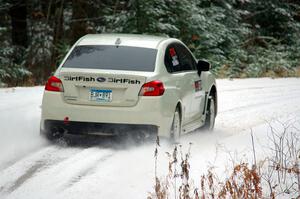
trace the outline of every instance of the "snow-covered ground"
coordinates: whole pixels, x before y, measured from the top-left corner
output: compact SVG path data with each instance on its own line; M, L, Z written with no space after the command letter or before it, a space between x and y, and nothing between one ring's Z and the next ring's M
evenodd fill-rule
M140 198L146 198L149 192L153 191L154 179L154 151L155 145L151 143L131 146L127 144L116 142L110 140L99 142L99 144L67 145L62 144L58 145L49 144L39 136L39 129L40 109L43 87L32 87L28 88L10 88L0 89L0 198L40 199L45 198L101 198L105 199ZM250 129L253 130L255 142L258 146L267 145L268 122L275 119L283 120L290 119L299 123L300 113L300 79L295 78L279 79L260 78L262 79L222 80L217 80L219 109L214 132L197 132L185 136L180 140L184 151L188 148L189 142L193 142L191 150L191 177L198 181L201 174L206 172L208 167L214 166L221 171L226 170L226 165L230 164L230 156L220 155L219 151L238 156L233 158L245 158L252 162L251 147ZM173 146L163 141L159 149L158 164L158 177L167 174L167 162L166 151L172 151ZM257 148L258 157L264 151Z

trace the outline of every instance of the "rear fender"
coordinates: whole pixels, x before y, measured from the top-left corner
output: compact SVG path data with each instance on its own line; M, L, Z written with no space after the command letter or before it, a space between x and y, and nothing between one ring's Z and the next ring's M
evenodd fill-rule
M204 102L206 103L205 108L203 111L203 114L207 113L206 112L209 99L209 97L212 93L212 91L215 95L215 100L216 114L217 112L217 100L218 102L217 96L217 92L216 81L214 76L211 72L207 71L209 72L202 72L201 75L202 88L205 92L206 96L205 97L206 101Z

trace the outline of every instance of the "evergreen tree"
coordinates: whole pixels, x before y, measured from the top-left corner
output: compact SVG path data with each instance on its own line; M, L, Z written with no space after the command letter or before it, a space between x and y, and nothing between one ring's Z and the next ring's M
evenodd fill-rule
M295 68L299 66L300 54L300 2L296 0L166 0L74 0L70 1L64 0L47 1L29 0L0 0L0 81L12 85L22 84L29 80L34 84L42 84L56 68L73 43L80 37L88 33L130 33L163 35L180 39L193 51L197 58L208 59L212 64L214 73L220 77L249 77L272 76L295 76Z

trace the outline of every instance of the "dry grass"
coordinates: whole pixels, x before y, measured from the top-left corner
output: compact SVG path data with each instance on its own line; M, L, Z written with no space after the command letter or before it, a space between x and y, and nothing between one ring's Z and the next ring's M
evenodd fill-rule
M266 158L257 162L253 136L251 140L253 148L254 163L252 164L245 162L234 164L227 176L222 182L212 168L200 177L200 182L199 187L195 187L190 177L190 165L189 161L191 144L187 153L183 155L181 145L175 146L172 153L166 153L169 159L168 166L168 173L165 177L160 179L157 175L157 157L159 146L159 139L157 142L155 153L155 180L154 191L149 194L148 199L165 199L169 198L180 199L213 199L218 198L222 199L231 198L236 199L283 198L281 197L300 199L300 130L290 125L283 124L283 129L279 132L270 126L269 140L271 144L269 149L272 153Z
M295 71L296 77L300 77L300 66L299 66L295 68Z

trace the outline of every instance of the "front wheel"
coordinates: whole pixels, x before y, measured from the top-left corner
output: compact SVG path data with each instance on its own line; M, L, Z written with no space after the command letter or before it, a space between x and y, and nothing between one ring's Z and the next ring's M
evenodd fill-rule
M216 110L215 107L215 101L214 96L211 96L210 94L208 104L207 103L206 117L204 127L205 130L212 131L214 129L216 113L215 110Z
M181 132L181 120L179 108L176 108L176 110L174 114L173 120L171 128L170 137L171 141L177 141L179 139Z

